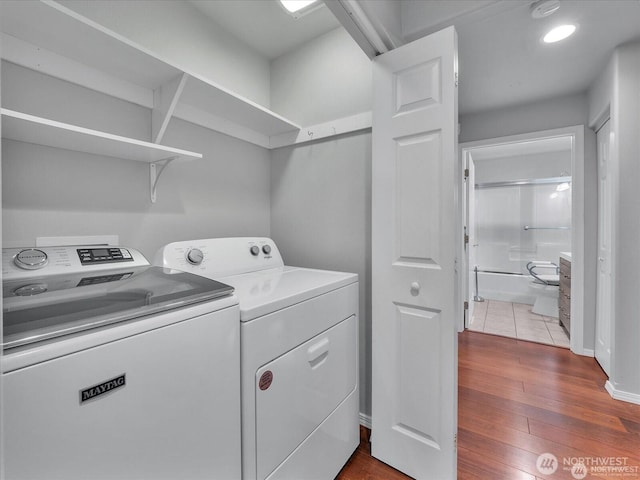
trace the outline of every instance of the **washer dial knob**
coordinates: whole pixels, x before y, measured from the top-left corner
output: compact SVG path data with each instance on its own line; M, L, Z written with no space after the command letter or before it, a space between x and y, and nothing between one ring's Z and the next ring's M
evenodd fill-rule
M256 256L258 256L260 252L260 248L258 246L254 245L252 247L251 245L250 251L251 255Z
M262 250L265 255L269 255L271 252L271 246L269 245L264 245L262 248Z
M194 248L188 251L186 255L186 258L189 263L193 265L198 265L202 263L204 256L203 252L200 249Z
M14 262L17 267L27 270L34 270L42 268L48 264L48 256L44 251L37 249L24 249L17 254L14 259Z

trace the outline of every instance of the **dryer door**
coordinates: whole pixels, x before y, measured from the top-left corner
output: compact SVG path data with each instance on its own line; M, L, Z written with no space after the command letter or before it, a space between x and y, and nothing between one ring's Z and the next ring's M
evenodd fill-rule
M356 387L357 377L357 326L356 317L352 316L258 369L255 378L257 460L257 479L264 479L271 473L317 428Z

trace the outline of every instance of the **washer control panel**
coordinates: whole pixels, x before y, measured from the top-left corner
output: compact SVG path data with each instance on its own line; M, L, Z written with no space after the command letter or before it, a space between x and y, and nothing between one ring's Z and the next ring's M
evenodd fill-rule
M76 250L82 265L99 264L118 262L130 262L134 260L130 252L124 248L115 248L109 247L107 248L80 248Z
M134 249L111 246L89 245L85 246L61 246L39 247L7 248L2 249L2 268L3 280L11 280L60 274L64 274L140 266L146 266L150 264L141 253Z

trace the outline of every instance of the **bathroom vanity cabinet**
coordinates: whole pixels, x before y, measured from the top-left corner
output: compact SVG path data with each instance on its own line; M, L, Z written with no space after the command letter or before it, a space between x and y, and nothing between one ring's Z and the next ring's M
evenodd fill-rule
M564 328L570 337L571 292L571 262L566 259L561 257L560 260L560 268L559 275L560 279L559 286L559 295L558 299L559 305L559 319L560 323Z

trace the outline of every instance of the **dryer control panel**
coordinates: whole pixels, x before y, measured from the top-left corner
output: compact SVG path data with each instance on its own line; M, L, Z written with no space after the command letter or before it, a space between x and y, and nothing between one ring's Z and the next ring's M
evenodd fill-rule
M154 258L154 265L177 269L206 276L210 278L227 276L276 268L284 266L282 257L273 239L262 237L238 237L234 238L219 238L177 242L169 244L158 251Z

